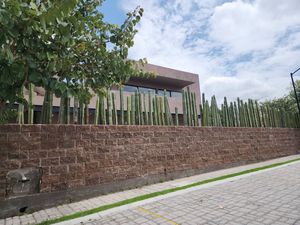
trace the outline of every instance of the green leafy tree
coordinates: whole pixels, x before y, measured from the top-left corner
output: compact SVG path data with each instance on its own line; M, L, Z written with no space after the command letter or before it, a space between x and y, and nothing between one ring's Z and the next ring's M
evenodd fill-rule
M16 102L26 104L22 91L23 86L28 87L29 82L38 87L42 87L47 91L54 93L59 97L64 95L67 91L72 95L77 97L86 104L92 96L91 91L98 93L113 85L120 85L128 80L132 76L148 76L149 74L142 71L141 66L147 62L143 59L138 61L128 60L128 49L133 46L133 38L137 31L135 27L140 20L144 10L138 6L132 13L128 13L127 18L121 27L103 22L103 16L96 8L102 5L103 0L43 0L39 1L27 0L2 0L0 6L0 119L5 120L11 115L10 106Z
M297 104L294 90L292 86L291 86L288 94L280 98L278 98L271 100L266 101L261 104L276 109L283 110L287 112L291 112L296 113L298 112ZM300 93L300 80L296 80L295 83L296 88L296 92L299 94ZM298 96L298 100L300 100L300 95L299 95Z

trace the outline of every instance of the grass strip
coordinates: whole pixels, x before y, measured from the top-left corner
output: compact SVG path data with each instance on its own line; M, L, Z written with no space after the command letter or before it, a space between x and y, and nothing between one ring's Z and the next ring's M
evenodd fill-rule
M151 198L182 190L201 185L230 178L238 176L263 170L279 166L297 161L300 161L300 158L296 158L298 159L295 159L283 162L272 164L265 166L255 168L239 172L221 176L205 180L182 186L168 189L139 196L128 199L110 204L109 204L88 210L64 216L59 218L48 220L45 221L38 224L39 225L47 225L65 221L85 216L103 211L110 209L128 204L133 203Z

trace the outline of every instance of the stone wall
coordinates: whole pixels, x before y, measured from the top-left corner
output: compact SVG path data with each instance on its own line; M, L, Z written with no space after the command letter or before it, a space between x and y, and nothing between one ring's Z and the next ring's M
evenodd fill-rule
M150 183L227 167L265 160L278 157L300 153L300 129L274 128L244 128L192 127L132 126L105 126L83 125L0 125L0 206L2 201L7 201L6 188L6 175L11 170L29 167L42 167L42 173L40 193L57 193L61 191L78 190L82 187L108 187L107 184L118 184L111 190L117 190L126 187L120 184L130 180L134 181L134 185Z

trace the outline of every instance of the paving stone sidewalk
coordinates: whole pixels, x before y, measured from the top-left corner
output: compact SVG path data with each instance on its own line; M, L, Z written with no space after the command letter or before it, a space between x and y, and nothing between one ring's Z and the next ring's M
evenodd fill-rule
M300 163L297 163L298 166L291 166L275 169L284 177L277 179L276 173L272 176L272 170L261 174L267 174L271 173L270 178L271 183L264 181L269 181L268 176L264 178L252 187L248 187L247 184L251 184L257 175L246 178L232 184L243 182L232 189L230 187L219 185L220 190L215 190L215 188L209 188L209 193L203 194L196 194L192 191L188 196L177 196L160 201L138 208L102 218L92 223L98 224L123 224L127 223L132 224L202 224L202 221L196 221L202 213L203 219L208 224L222 224L222 221L217 222L213 219L226 214L226 221L234 221L233 217L239 215L237 219L244 218L242 215L246 215L250 208L259 207L248 200L251 195L260 197L259 193L252 194L251 189L262 190L266 197L262 198L261 204L268 201L267 197L282 191L282 195L275 198L275 205L282 208L292 215L296 214L296 209L291 209L289 204L290 200L298 207L297 215L300 215ZM300 155L290 156L258 163L207 173L143 187L116 193L106 195L39 211L31 214L13 217L0 220L0 225L21 224L35 224L50 219L56 218L108 204L120 201L145 194L185 185L203 180L249 169L286 161L300 157ZM290 216L284 224L291 224L292 220L295 222L297 218ZM280 189L272 190L273 184L282 188ZM200 212L196 210L198 206L205 208ZM233 199L239 200L240 204L236 205ZM233 208L225 208L224 203L225 203ZM208 210L212 210L220 215L216 215ZM215 206L218 210L211 208L211 204ZM295 168L291 171L285 171L289 168ZM166 217L160 215L166 211ZM295 194L287 195L293 190ZM236 214L233 210L237 210L240 214ZM156 206L163 207L156 210ZM245 207L245 202L248 207L242 208L241 206ZM242 224L237 221L234 224ZM298 175L290 175L296 173L297 171ZM267 213L264 210L260 213ZM239 199L234 197L239 195ZM190 209L194 213L189 213ZM184 217L189 214L189 218ZM177 222L172 221L177 218ZM169 209L174 215L170 214ZM160 221L157 222L153 217ZM252 201L258 201L258 198ZM224 213L228 211L232 213ZM244 210L245 214L241 214ZM285 186L291 186L290 188Z
M80 224L93 225L99 224L118 225L122 224L130 225L143 224L147 225L156 224L166 224L202 225L207 224L246 225L300 225L300 161L289 165L272 169L273 170L264 171L232 181L228 181L217 185L189 192L132 208L127 210L103 216L99 212L99 218L88 221L87 217L85 221L77 223L70 221L71 224Z

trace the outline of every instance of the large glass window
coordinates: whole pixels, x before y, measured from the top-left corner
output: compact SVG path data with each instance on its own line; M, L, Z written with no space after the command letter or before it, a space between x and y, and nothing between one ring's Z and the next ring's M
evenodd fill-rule
M124 87L124 91L127 92L137 92L138 91L138 87L129 85L125 85Z
M155 89L152 88L138 87L139 92L141 93L145 93L145 94L149 93L149 91L154 94L155 94Z
M182 93L177 91L171 91L171 97L182 97Z
M157 89L157 94L160 96L164 96L164 90L160 89ZM166 91L166 95L167 97L171 97L171 92L167 90Z

